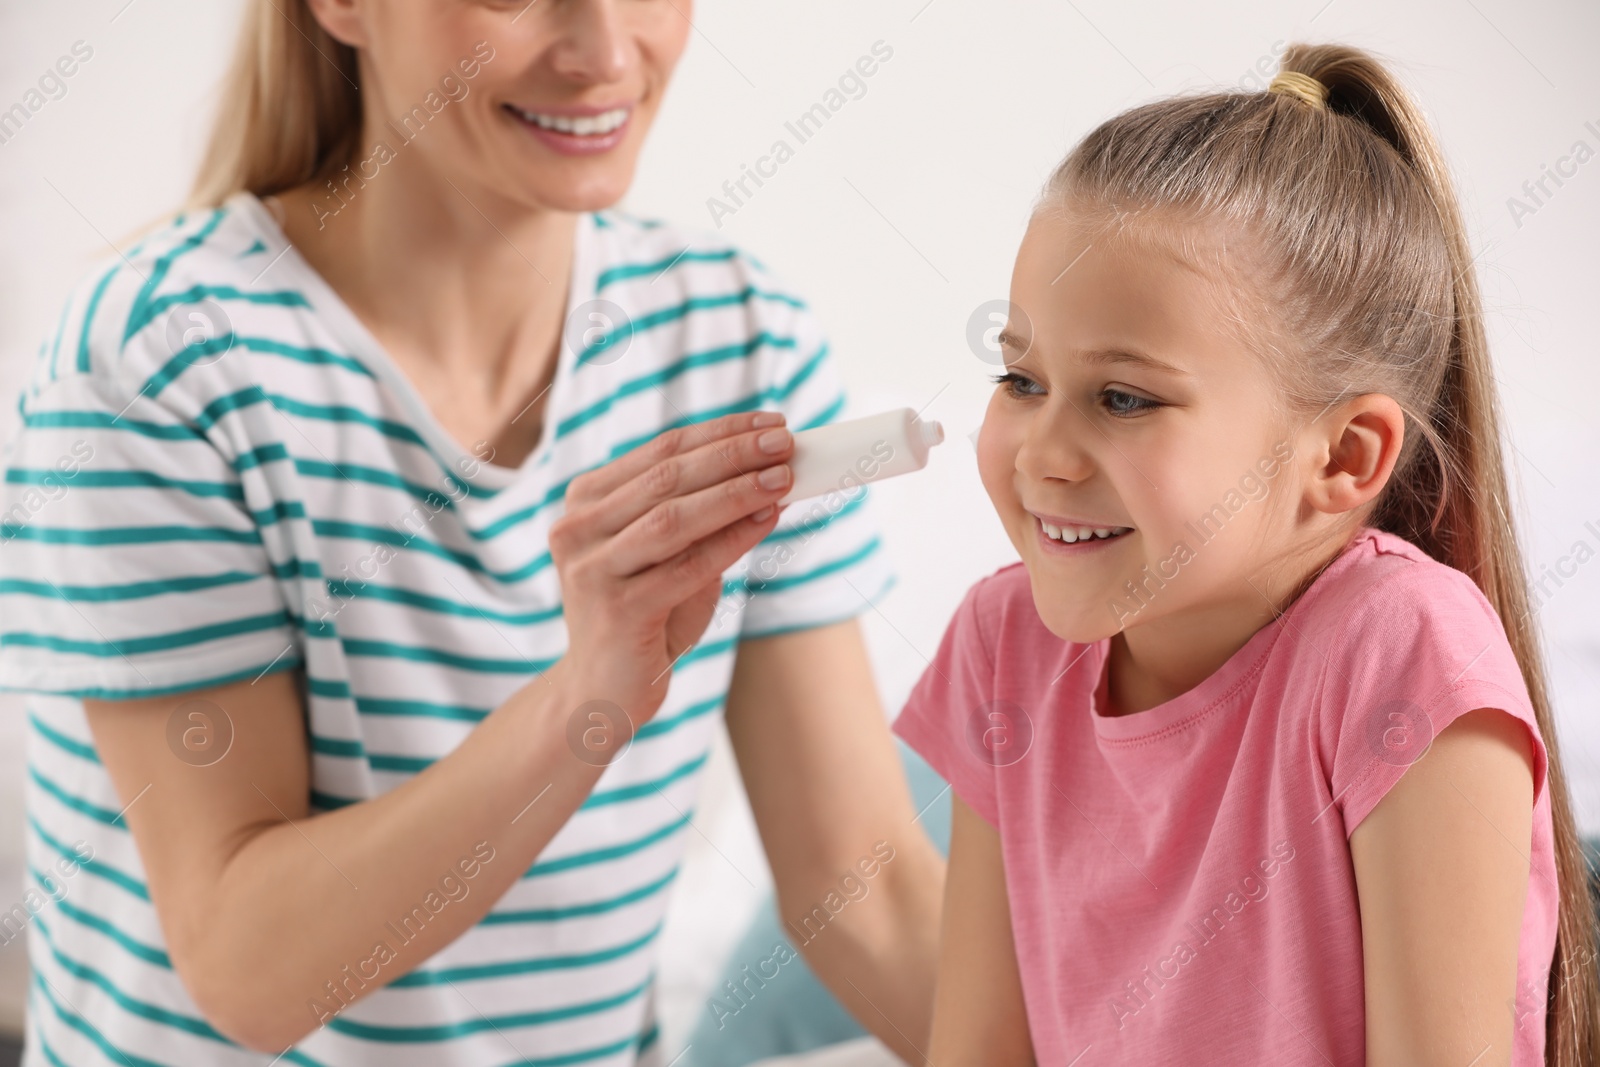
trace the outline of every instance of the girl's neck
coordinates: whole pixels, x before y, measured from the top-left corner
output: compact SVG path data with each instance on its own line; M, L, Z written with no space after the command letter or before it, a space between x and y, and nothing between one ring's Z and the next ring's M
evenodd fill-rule
M1213 600L1112 635L1107 663L1109 700L1106 714L1125 715L1148 710L1188 692L1216 672L1258 632L1287 610L1349 543L1353 530L1323 538L1314 550L1298 550L1290 554L1295 562L1264 566L1241 579L1241 587L1236 597Z

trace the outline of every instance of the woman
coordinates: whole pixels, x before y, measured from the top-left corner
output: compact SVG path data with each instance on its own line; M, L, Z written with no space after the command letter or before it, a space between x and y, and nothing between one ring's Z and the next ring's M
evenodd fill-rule
M653 950L718 712L723 711L787 917L807 915L869 857L876 891L833 917L806 957L862 1021L908 1058L927 1032L941 868L912 811L853 620L888 581L858 500L797 515L774 506L788 484L789 429L831 420L842 398L810 312L745 255L613 212L688 34L687 5L645 0L503 3L496 0L258 0L247 8L243 40L190 211L90 274L74 293L26 391L8 474L0 571L0 682L30 695L29 854L36 885L59 902L31 917L30 1064L629 1064L662 1060L651 1005Z

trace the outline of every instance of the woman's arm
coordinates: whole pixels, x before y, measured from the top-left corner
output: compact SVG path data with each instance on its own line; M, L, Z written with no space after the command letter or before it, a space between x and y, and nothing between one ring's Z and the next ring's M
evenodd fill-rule
M1525 725L1496 709L1478 709L1453 721L1354 831L1350 841L1360 903L1364 960L1367 1061L1372 1067L1437 1064L1446 1067L1508 1065L1511 1061L1519 941L1528 884L1533 801L1532 748Z
M84 701L96 745L124 805L174 966L204 1014L225 1034L252 1047L277 1053L327 1019L314 1002L356 998L403 975L475 923L532 862L593 787L605 759L569 748L568 720L588 700L606 700L625 709L635 729L660 707L674 659L700 637L719 598L722 572L773 530L787 474L770 488L758 484L758 473L789 458L788 435L770 452L757 443L782 417L747 413L667 434L570 485L565 515L553 526L549 545L561 578L570 650L555 668L526 684L475 728L451 754L383 796L332 812L310 816L308 754L299 688L288 671L216 689L124 702ZM226 714L236 734L226 755L212 766L192 767L168 748L168 719L195 700L202 711ZM399 923L451 874L461 881L475 859L469 894L439 909L392 961L360 974L379 941L397 942L385 924Z
M854 621L742 643L726 711L729 735L774 875L779 913L790 937L820 979L867 1029L909 1063L923 1063L932 1012L944 863L916 819L905 776L876 694L858 625Z
M940 1067L1033 1067L1034 1057L1014 945L1000 839L996 831L958 798L953 796L951 851L945 898L940 955L929 1060Z

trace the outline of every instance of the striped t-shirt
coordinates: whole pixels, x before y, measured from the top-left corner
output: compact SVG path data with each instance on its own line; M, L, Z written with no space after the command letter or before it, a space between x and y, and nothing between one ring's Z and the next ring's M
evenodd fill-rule
M10 444L0 519L0 687L28 693L27 904L0 917L0 941L26 933L32 966L28 1065L267 1065L273 1057L235 1046L205 1021L173 971L137 852L83 716L81 699L165 695L299 667L308 725L313 809L326 810L381 795L448 753L489 712L564 652L561 591L545 543L570 480L673 427L758 407L782 409L795 429L831 422L842 410L841 388L814 316L757 262L722 243L610 211L579 216L567 328L538 446L516 470L485 463L479 443L453 441L364 326L290 245L262 201L240 193L216 210L180 217L129 254L101 264L71 293L19 403L23 426ZM891 581L858 488L789 508L775 534L726 576L724 599L706 636L676 664L666 702L532 866L479 923L416 970L346 1008L328 992L329 1020L281 1058L302 1065L631 1064L662 1060L652 1001L655 946L740 639L823 624L859 614Z

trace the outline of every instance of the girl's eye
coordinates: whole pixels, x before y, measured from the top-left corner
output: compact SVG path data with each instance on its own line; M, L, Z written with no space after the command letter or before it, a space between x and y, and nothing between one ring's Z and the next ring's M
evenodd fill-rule
M993 380L996 384L1004 388L1009 395L1017 398L1042 395L1043 391L1037 382L1025 376L1015 372L994 375Z
M1127 417L1139 414L1162 406L1159 402L1111 388L1100 391L1099 398L1109 414L1120 417Z

